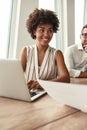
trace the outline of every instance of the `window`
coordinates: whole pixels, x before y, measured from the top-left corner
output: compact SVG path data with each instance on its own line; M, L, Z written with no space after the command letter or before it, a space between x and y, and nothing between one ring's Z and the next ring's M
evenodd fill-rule
M83 26L84 10L84 0L75 0L75 43L78 44L76 43L80 42L80 33Z
M12 0L7 0L9 1L3 0L1 0L0 3L0 19L1 17L0 22L0 58L7 58L8 52L9 41L10 33L10 29L11 15L12 4Z

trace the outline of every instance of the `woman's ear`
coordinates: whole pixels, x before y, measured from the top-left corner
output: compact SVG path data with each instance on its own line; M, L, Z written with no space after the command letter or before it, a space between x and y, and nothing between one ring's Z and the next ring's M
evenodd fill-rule
M34 29L33 34L34 35L36 36L36 31Z

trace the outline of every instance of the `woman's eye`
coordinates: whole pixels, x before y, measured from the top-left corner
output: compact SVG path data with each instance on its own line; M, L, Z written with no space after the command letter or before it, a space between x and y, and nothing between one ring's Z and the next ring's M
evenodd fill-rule
M54 33L53 32L52 28L51 30L49 30L50 33Z
M39 32L42 33L46 32L49 33L53 33L53 29L46 30L42 29L39 29Z
M42 29L40 29L40 32L44 32L44 30Z

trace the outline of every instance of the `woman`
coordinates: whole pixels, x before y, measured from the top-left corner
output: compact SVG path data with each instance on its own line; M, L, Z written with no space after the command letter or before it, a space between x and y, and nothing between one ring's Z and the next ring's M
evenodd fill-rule
M26 23L27 29L29 33L30 33L32 38L36 40L36 44L32 46L27 46L23 48L21 53L20 58L23 68L24 71L26 76L28 88L31 89L42 89L38 82L37 83L37 79L41 79L46 80L60 82L70 82L70 79L68 71L65 64L63 55L61 51L55 49L50 46L49 45L50 42L53 36L53 34L57 32L58 31L59 23L59 19L58 19L56 14L53 11L41 9L35 9L29 16Z

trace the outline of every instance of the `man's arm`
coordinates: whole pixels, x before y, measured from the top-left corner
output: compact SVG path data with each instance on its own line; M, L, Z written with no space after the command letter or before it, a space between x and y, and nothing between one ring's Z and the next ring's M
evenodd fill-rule
M74 59L74 55L73 52L74 54L73 49L69 48L68 48L65 53L64 58L65 56L65 63L68 69L70 76L71 77L79 77L81 72L82 71L74 69L75 68L75 64L74 61L75 63Z
M73 69L75 68L75 67L73 54L71 50L69 48L65 53L65 62L69 72L71 78L72 77L76 77L83 78L87 78L87 65L85 65L82 69L82 70Z

